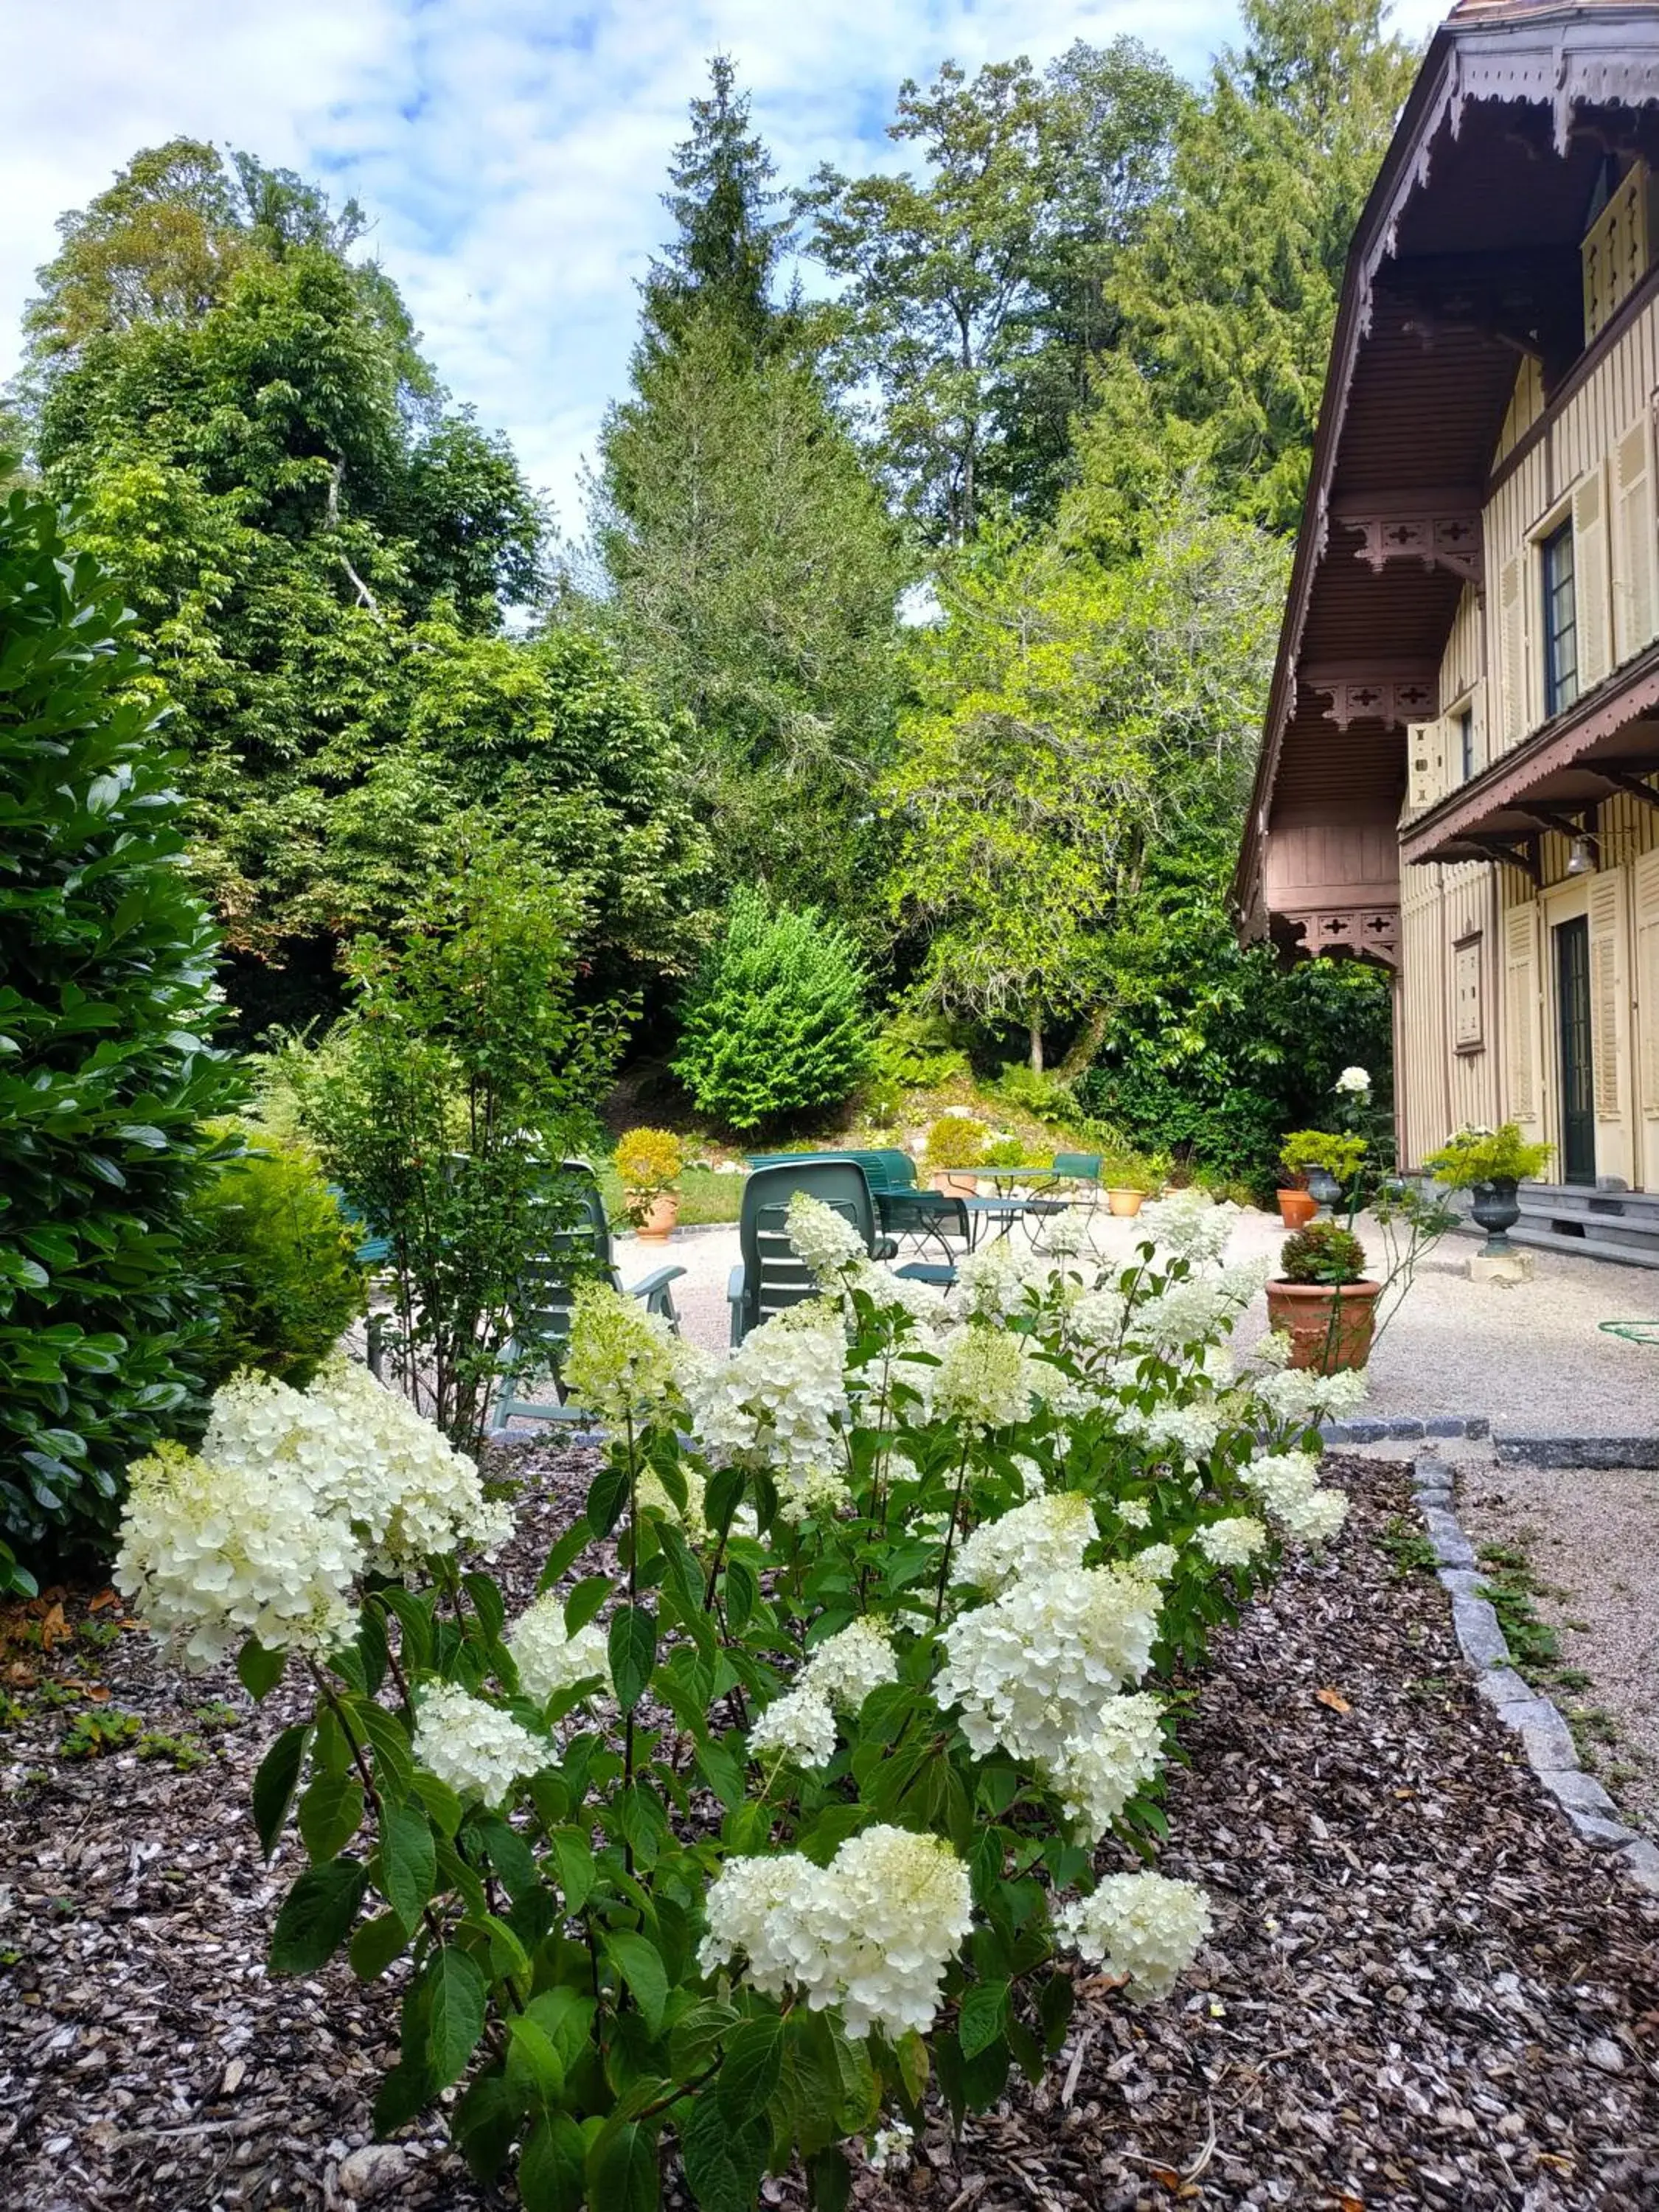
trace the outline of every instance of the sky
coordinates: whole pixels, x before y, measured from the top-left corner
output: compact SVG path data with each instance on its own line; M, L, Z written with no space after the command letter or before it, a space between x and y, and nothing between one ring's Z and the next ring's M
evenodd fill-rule
M50 0L0 0L0 382L16 368L18 319L64 210L84 204L137 149L183 134L246 149L360 199L374 226L368 245L402 289L441 380L491 428L504 429L567 530L580 530L580 475L608 401L624 387L640 278L663 238L665 168L714 52L730 52L786 185L802 181L824 160L855 173L902 163L884 133L904 76L927 79L947 57L969 68L1024 52L1039 64L1080 39L1139 36L1192 77L1238 32L1236 9L1218 0L1166 0L1155 10L1123 0L78 0L72 33ZM1396 27L1423 37L1449 0L1397 0Z

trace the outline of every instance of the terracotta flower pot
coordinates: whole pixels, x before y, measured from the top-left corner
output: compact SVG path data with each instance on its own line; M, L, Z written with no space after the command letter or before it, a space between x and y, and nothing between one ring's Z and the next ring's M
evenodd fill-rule
M1305 1226L1317 1213L1317 1201L1307 1189L1286 1187L1278 1190L1277 1199L1284 1225L1293 1231Z
M1363 1367L1368 1360L1375 1333L1375 1309L1383 1285L1365 1280L1340 1285L1305 1285L1273 1279L1266 1285L1269 1328L1287 1334L1291 1343L1291 1366L1325 1372Z
M1145 1194L1141 1190L1122 1187L1111 1187L1107 1191L1108 1207L1111 1215L1121 1218L1130 1218L1138 1214L1144 1201Z
M629 1208L640 1213L640 1224L636 1232L640 1241L654 1243L666 1243L675 1229L680 1205L680 1193L672 1189L661 1192L647 1201L635 1194L629 1194L628 1199Z
M977 1182L973 1176L945 1170L933 1171L930 1180L933 1189L942 1194L971 1198L977 1194Z

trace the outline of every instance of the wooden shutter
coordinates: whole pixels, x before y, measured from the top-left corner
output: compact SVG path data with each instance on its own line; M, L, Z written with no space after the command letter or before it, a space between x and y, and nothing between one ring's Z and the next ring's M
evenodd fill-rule
M1593 1083L1596 1121L1615 1122L1623 1119L1622 1072L1628 994L1625 975L1624 884L1622 872L1598 874L1590 883L1589 901Z
M1499 676L1501 696L1498 724L1501 749L1506 750L1521 742L1530 724L1528 677L1529 659L1527 581L1529 565L1529 549L1523 549L1502 566L1499 594Z
M1659 1121L1659 849L1644 854L1636 861L1633 872L1638 975L1638 1014L1640 1024L1641 1049L1639 1077L1641 1112L1646 1119Z
M1659 552L1655 514L1650 420L1645 415L1617 443L1614 467L1613 555L1614 664L1622 665L1651 641L1659 626Z
M1537 1036L1539 1020L1535 908L1530 903L1508 909L1504 921L1506 1115L1520 1123L1536 1126L1541 1120Z
M1449 720L1441 719L1408 727L1408 810L1414 815L1433 805L1448 788L1446 753L1449 728Z
M1582 478L1573 493L1574 599L1579 692L1589 691L1605 679L1612 665L1607 521L1604 465L1599 464Z

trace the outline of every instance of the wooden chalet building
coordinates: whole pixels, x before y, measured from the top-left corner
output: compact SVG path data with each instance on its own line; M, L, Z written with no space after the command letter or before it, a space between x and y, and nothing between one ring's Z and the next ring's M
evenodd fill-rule
M1659 5L1463 1L1434 38L1361 222L1346 271L1258 775L1233 893L1242 927L1293 957L1336 950L1394 969L1400 1158L1413 1167L1457 1126L1510 1119L1555 1146L1554 1186L1531 1195L1534 1237L1626 1257L1659 1231L1659 1206L1620 1194L1659 1191L1659 554L1655 429L1659 393Z

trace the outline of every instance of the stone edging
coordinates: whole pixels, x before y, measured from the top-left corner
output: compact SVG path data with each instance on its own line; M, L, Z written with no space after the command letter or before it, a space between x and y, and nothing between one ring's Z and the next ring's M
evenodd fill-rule
M1659 1848L1619 1820L1615 1804L1598 1781L1580 1768L1571 1733L1557 1706L1516 1673L1497 1613L1487 1598L1474 1548L1455 1511L1452 1468L1437 1454L1426 1453L1411 1468L1414 1494L1438 1563L1438 1579L1450 1595L1455 1632L1462 1656L1474 1676L1477 1692L1494 1708L1498 1718L1519 1737L1519 1747L1541 1785L1558 1801L1579 1838L1596 1848L1614 1851L1638 1887L1659 1896Z

